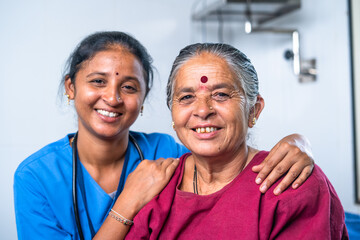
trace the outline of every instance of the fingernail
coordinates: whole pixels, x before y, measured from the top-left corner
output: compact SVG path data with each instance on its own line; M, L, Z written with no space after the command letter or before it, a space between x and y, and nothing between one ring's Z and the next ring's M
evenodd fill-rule
M294 184L293 187L295 189L300 185L298 184Z
M274 191L275 196L276 195L279 195L280 193L280 189L278 188L277 187Z
M255 184L260 184L261 182L261 178L257 178L255 182L257 183Z
M261 186L260 189L261 192L265 192L267 188L266 184L265 184Z

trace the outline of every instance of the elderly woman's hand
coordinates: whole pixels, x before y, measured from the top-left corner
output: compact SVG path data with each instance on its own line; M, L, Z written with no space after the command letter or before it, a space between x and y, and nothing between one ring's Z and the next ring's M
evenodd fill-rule
M309 142L306 137L298 134L292 134L280 140L272 149L264 161L259 165L253 167L252 170L259 173L255 180L257 184L263 183L260 186L260 192L265 193L270 186L277 180L287 172L287 174L274 190L274 194L278 195L282 192L289 186L292 184L292 188L295 189L299 187L310 175L314 166L314 162Z

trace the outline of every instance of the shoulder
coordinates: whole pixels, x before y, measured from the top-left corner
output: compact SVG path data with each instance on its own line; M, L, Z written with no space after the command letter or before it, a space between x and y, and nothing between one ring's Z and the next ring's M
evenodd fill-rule
M149 235L157 236L161 230L160 226L164 226L164 225L168 218L170 212L173 205L174 199L176 192L177 186L183 174L184 166L186 159L191 153L186 153L180 157L179 164L169 182L161 192L156 196L140 210L134 219L134 225L130 228L129 232L126 237L126 239L150 239Z
M27 158L22 162L20 164L15 172L15 176L22 173L30 171L38 172L43 168L47 166L48 167L55 164L62 164L58 161L65 161L71 154L71 148L69 144L69 138L74 134L70 134L55 142L49 144L34 153Z
M138 141L149 143L150 141L151 143L158 142L167 142L171 144L176 142L174 138L171 136L167 134L161 133L147 133L132 131L130 131L130 134Z
M328 215L327 214L333 211L337 211L336 218L340 218L343 213L343 209L340 200L336 194L335 190L326 176L322 171L319 166L315 165L312 173L309 177L299 188L294 190L290 187L277 197L273 193L274 189L283 178L279 179L263 196L264 204L271 206L276 206L276 212L283 212L287 215L309 212L307 213L316 212Z
M265 229L272 229L271 234L275 236L281 235L283 239L287 239L291 236L307 236L314 239L329 239L336 236L342 235L344 224L344 211L339 198L330 182L322 171L319 166L315 165L314 169L311 175L299 188L295 190L290 187L277 197L272 192L281 179L276 182L261 198L261 218ZM272 222L276 216L276 223Z
M290 199L296 196L298 198L302 196L310 201L318 196L323 194L330 195L333 188L330 183L326 176L322 171L319 166L315 165L312 173L309 177L299 188L295 190L290 187L280 195L276 196L272 193L274 189L283 178L279 179L267 192L266 194L269 199L273 197L286 202L287 199Z
M330 182L319 166L315 165L312 173L309 177L299 188L295 190L290 187L283 192L283 193L278 196L274 195L273 191L278 184L283 180L284 176L277 180L269 189L263 196L264 199L269 200L281 201L285 202L289 199L291 199L295 196L298 197L302 195L313 198L316 197L316 194L321 194L324 192L331 194L330 192L334 190ZM259 164L268 156L269 152L267 151L259 151L254 157L249 165L251 167L255 165Z
M276 181L267 191L266 193L261 195L262 201L262 205L283 207L288 208L289 207L293 209L309 208L310 205L314 208L319 207L319 202L324 201L330 201L331 204L336 203L336 204L330 207L341 205L340 201L333 187L328 179L319 166L315 165L312 173L309 177L298 189L293 189L292 187L288 187L283 193L277 196L273 194L273 192L277 185L283 180L284 176ZM249 165L253 166L254 165L259 164L265 159L269 152L265 151L261 151L257 153Z
M259 164L268 156L269 152L267 151L261 150L263 151L258 151L254 156L251 161L249 165L253 166Z
M140 146L145 155L149 154L149 158L153 154L154 159L161 157L179 157L188 151L184 146L176 142L176 140L171 136L167 134L161 133L144 133L140 132L130 131L130 133L136 140Z

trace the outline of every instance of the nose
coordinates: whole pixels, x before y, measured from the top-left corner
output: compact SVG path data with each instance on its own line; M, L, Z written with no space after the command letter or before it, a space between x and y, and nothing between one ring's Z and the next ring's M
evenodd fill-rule
M196 116L200 118L205 120L215 114L215 111L212 105L212 103L210 99L205 98L203 99L198 99L195 103L194 116Z
M105 102L109 105L111 106L115 106L122 102L119 89L114 85L108 85L104 90L103 97L102 97Z

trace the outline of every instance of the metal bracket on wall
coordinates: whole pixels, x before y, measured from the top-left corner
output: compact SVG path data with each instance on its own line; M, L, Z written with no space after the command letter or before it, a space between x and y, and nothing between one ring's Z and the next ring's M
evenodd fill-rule
M195 21L219 21L220 18L223 21L238 21L245 22L245 33L264 32L287 34L292 35L292 50L287 50L285 53L285 59L293 61L293 72L298 78L299 82L311 82L316 80L317 73L316 68L316 59L302 60L300 56L300 42L299 31L295 29L287 29L267 28L261 27L261 25L272 20L290 13L300 8L301 7L300 0L216 0L209 5L205 5L204 7L193 13L192 18Z
M291 34L292 38L292 50L286 50L284 55L287 60L293 60L293 70L294 74L298 77L299 82L303 83L308 82L312 82L316 81L317 72L316 67L316 59L312 59L302 60L300 54L300 35L297 29L287 29L265 28L255 28L251 31L252 33L259 32L267 32L285 34Z

